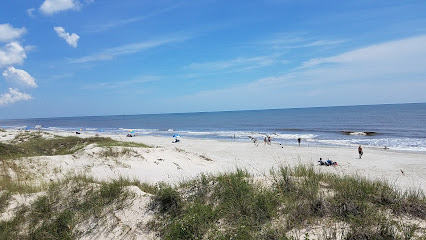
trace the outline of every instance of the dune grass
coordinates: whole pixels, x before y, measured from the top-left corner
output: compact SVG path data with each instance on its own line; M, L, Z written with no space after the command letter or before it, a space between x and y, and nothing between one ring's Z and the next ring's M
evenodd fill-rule
M114 146L131 147L150 147L146 145L137 143L116 141L110 138L100 137L93 137L83 138L70 136L70 137L53 136L50 138L43 137L42 133L36 132L32 132L30 133L23 133L19 134L13 139L11 144L0 143L0 160L12 159L21 157L44 156L61 155L72 154L90 144L96 144L101 147L110 147Z
M112 147L107 147L98 153L101 157L108 158L117 158L123 156L137 155L139 153L133 149L129 147L124 147L120 149L116 149Z
M153 207L158 213L158 219L151 224L152 229L159 231L164 239L292 239L287 233L294 229L300 229L309 225L316 225L322 219L329 219L333 222L343 222L347 224L346 233L342 234L342 239L413 239L417 230L424 234L424 229L418 229L417 225L395 221L390 214L421 219L426 219L426 202L424 194L419 192L398 192L385 182L371 181L361 177L341 176L316 172L312 167L300 166L295 168L282 167L271 172L271 177L262 183L256 182L252 176L244 170L238 169L234 172L213 176L202 176L197 179L174 188L170 186L162 186L154 199ZM326 236L321 237L325 239L335 239L339 229L334 229ZM270 182L270 187L264 184ZM305 239L310 239L308 234ZM327 191L333 193L327 195Z
M108 182L100 182L85 176L73 176L58 182L50 184L45 194L39 197L30 206L21 206L13 218L7 221L0 221L0 239L77 239L82 234L74 229L77 224L90 218L100 218L107 213L104 211L111 211L124 208L124 200L128 198L130 193L123 188L126 186L141 185L146 192L155 188L145 186L137 182L122 178ZM2 202L0 197L0 208Z
M0 191L6 190L12 193L32 193L41 191L46 186L35 186L31 184L31 176L21 170L22 168L19 163L19 158L26 157L64 155L73 154L90 144L95 144L106 149L100 153L105 157L115 157L128 155L136 152L130 147L141 147L145 148L150 147L144 144L116 141L110 138L98 137L81 138L72 136L70 137L62 137L47 133L41 132L24 132L15 136L11 143L0 143ZM119 152L112 148L116 146L123 147Z
M20 207L13 218L7 221L0 221L0 239L78 239L82 233L75 228L78 223L91 218L103 218L106 210L115 211L126 207L123 203L130 195L124 186L137 186L143 191L153 194L149 207L157 216L148 224L149 230L157 232L160 239L294 239L293 230L325 223L325 219L337 223L345 222L344 226L338 224L320 239L409 239L424 239L425 230L412 223L396 220L395 217L402 216L418 219L426 219L426 199L422 192L401 192L395 190L385 182L371 181L361 177L351 176L339 176L316 172L312 167L300 166L295 168L281 167L271 171L271 174L260 180L244 170L238 169L233 172L216 175L201 175L197 178L174 186L163 183L152 185L122 178L108 182L100 182L88 176L73 176L50 184L45 192L29 205ZM6 190L0 194L0 210L3 212L12 194ZM308 232L301 236L310 240ZM345 228L344 233L339 233L339 228Z

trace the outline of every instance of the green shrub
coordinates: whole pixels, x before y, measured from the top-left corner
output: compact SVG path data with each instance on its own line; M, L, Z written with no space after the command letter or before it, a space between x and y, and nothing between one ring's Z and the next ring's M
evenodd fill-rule
M184 239L182 240L191 239L202 239L206 231L211 227L211 223L216 219L216 214L212 206L196 203L187 208L183 214L175 218L169 227L166 228L165 239Z
M151 206L155 209L159 210L162 213L168 213L172 215L177 215L179 212L182 206L182 201L179 193L170 186L165 184L160 184L157 193L154 197L152 203L151 201Z

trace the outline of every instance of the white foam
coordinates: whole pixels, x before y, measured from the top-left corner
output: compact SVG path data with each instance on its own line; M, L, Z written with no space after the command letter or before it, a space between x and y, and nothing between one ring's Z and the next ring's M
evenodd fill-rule
M348 134L351 135L356 135L365 136L368 134L364 132L352 132Z
M352 139L330 140L320 140L322 139L311 141L316 143L329 145L355 147L359 145L362 145L377 148L384 148L385 146L389 149L403 151L407 151L426 152L426 139L422 138L415 139L411 138L377 138L375 139Z

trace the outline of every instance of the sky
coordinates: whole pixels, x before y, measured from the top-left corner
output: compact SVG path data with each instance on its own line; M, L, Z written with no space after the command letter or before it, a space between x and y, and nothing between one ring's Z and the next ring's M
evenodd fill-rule
M6 0L0 2L0 119L78 116L86 116L221 111L399 103L426 102L426 0L359 0L355 1L327 0L275 0L251 1L199 0L195 1L165 0Z

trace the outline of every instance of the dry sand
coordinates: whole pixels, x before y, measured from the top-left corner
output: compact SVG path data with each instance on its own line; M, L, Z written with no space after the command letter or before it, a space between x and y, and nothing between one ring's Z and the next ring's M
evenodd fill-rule
M27 172L31 181L43 183L60 179L69 174L81 173L90 175L100 180L109 180L122 177L153 183L164 181L172 184L193 178L202 173L215 173L235 170L237 168L245 169L255 175L257 179L265 179L271 169L283 166L293 166L301 164L311 165L320 171L341 174L350 174L364 176L371 179L387 180L397 188L403 190L421 190L426 193L426 153L420 153L400 152L382 149L364 148L364 154L362 159L358 159L357 148L303 146L287 146L274 142L270 145L266 145L262 142L257 146L250 141L218 140L187 138L182 138L179 143L172 143L172 138L148 136L125 137L125 136L102 134L103 137L110 137L116 140L142 143L152 146L152 148L134 148L126 155L115 158L104 158L100 153L105 150L94 145L90 145L72 155L30 157L13 161L22 168L22 172ZM145 225L154 215L147 206L150 196L135 187L130 187L135 196L128 200L127 207L119 210L114 210L113 206L109 209L105 209L104 217L91 219L78 224L76 228L83 233L80 239L159 239L156 234L148 230ZM0 221L12 218L19 204L27 205L42 193L26 195L14 195L4 213L0 215ZM300 229L294 229L289 234L297 239L304 239L304 234L309 233L311 239L319 239L327 233L313 226ZM11 130L0 133L0 142L9 142L20 131ZM329 159L338 162L337 166L319 166L318 161L321 156L324 160ZM53 134L64 136L76 136L73 132L53 132ZM79 137L90 137L95 135L83 132ZM334 224L342 231L343 237L346 227ZM425 229L426 222L420 221L418 225ZM118 152L123 148L117 147Z
M260 176L267 175L271 169L281 166L293 166L301 164L313 165L318 170L331 173L360 175L372 179L386 180L401 190L419 189L426 193L426 153L403 152L365 147L362 159L358 158L357 148L307 146L287 146L274 142L270 145L266 145L262 142L257 146L250 141L219 140L188 138L183 138L177 143L172 143L173 138L149 136L126 137L121 135L103 134L102 137L110 137L116 140L143 143L154 147L152 148L133 148L135 153L115 159L102 158L98 153L102 150L94 145L89 146L73 155L43 157L35 157L21 160L23 166L27 166L29 171L39 175L42 181L49 179L52 180L63 177L66 173L84 173L89 174L100 180L106 180L122 176L150 183L161 182L175 183L193 178L202 173L214 173L234 170L238 167L245 169L254 174ZM338 166L319 166L318 161L320 157L324 160L330 159L337 162ZM1 134L0 141L10 140L19 131L8 131L8 134ZM56 135L67 136L75 136L75 133L67 132L57 132ZM95 134L83 133L79 137L89 137Z

